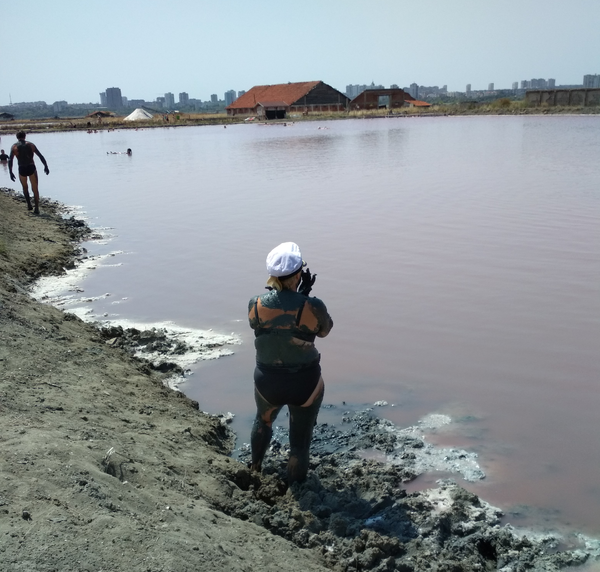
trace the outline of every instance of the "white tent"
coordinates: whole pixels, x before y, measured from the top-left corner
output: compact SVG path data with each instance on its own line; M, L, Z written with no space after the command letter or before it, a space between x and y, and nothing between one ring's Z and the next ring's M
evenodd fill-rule
M139 121L152 119L153 115L141 108L136 108L131 114L124 118L124 121Z

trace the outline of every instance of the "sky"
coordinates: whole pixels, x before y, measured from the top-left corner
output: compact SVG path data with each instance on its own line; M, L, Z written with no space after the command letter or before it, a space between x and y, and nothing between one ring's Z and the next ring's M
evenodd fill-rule
M177 102L180 91L205 101L214 93L223 99L225 90L248 90L255 85L320 80L343 92L348 84L362 84L447 86L449 91L464 91L468 82L475 91L494 83L496 89L510 89L513 82L535 78L555 78L557 85L582 84L584 74L600 74L600 0L293 0L167 0L105 0L100 3L83 0L31 0L21 3L5 3L0 20L0 51L3 63L0 75L0 106L18 102L66 100L70 103L99 103L99 93L110 87L120 87L124 97L150 101L171 91Z

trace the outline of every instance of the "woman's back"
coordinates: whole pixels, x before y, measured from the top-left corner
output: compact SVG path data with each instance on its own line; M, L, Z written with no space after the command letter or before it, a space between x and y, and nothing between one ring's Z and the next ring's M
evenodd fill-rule
M319 358L319 353L314 345L315 337L325 337L334 325L323 302L317 298L311 298L294 291L285 289L281 291L273 290L251 299L248 308L250 325L255 331L255 345L257 352L257 363L270 367L298 368L317 362Z

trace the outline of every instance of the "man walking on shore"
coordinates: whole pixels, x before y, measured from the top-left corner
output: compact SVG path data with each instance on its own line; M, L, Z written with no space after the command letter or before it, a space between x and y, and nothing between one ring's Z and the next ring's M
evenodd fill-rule
M17 133L17 143L12 146L9 159L9 169L11 180L14 182L16 178L12 170L13 158L17 157L19 169L19 176L25 198L27 202L28 210L33 210L35 215L39 214L39 204L38 177L36 167L34 161L34 154L37 154L44 166L44 171L48 176L49 170L46 160L34 144L25 140L26 134L23 130ZM28 189L28 176L31 182L32 191L34 196L34 207L32 207Z

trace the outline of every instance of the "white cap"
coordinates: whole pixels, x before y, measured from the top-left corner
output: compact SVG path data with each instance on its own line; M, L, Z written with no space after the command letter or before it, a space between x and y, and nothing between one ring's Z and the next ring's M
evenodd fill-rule
M279 278L289 276L295 273L305 265L298 245L292 242L285 242L274 248L268 255L266 261L267 270L268 274Z

